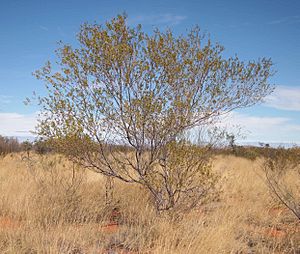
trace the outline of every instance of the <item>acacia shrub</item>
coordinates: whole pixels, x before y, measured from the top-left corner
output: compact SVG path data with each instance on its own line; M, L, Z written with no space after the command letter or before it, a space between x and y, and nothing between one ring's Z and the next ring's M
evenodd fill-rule
M187 158L195 158L195 167L202 173L207 164L194 153L194 148L190 145L192 157L188 154L186 146L181 146L180 139L188 131L195 127L213 125L220 116L238 108L248 107L260 102L274 89L268 80L273 73L271 59L265 58L247 62L240 60L237 56L225 58L223 52L225 48L218 43L214 44L208 36L200 32L198 27L192 29L185 35L176 36L171 30L161 31L157 29L151 34L144 33L140 25L133 28L128 25L126 15L120 15L103 25L93 24L83 24L78 35L78 49L64 43L57 51L58 61L55 67L49 62L41 69L35 72L36 77L45 82L48 94L38 100L41 107L41 115L37 130L40 136L56 141L69 154L70 158L82 165L110 178L117 178L128 183L139 183L152 194L158 208L167 209L175 204L173 189L179 186L186 188L185 183L192 183L189 177L194 168L186 162ZM179 163L182 174L172 178L172 174L178 171L171 162L173 155L182 151L184 149L183 162ZM157 182L171 184L171 180L178 184L171 187L162 186L158 189ZM184 192L177 190L176 195ZM115 149L120 146L127 149ZM160 205L163 199L167 203ZM211 178L209 173L206 178ZM165 174L164 169L170 176Z

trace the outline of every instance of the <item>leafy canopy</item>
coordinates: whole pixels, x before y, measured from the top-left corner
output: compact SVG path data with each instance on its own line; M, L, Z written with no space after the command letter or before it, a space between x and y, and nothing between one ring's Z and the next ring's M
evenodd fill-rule
M103 142L118 142L135 147L159 147L187 129L201 124L234 109L254 105L260 101L273 90L268 81L271 74L272 63L270 59L263 58L257 61L243 62L238 57L224 58L222 54L224 48L218 44L213 44L207 36L201 34L199 28L192 29L186 36L175 36L170 30L163 32L156 30L150 35L144 33L139 26L135 28L131 28L126 25L126 16L120 15L103 26L96 24L84 24L78 34L79 48L74 49L69 45L63 45L57 50L59 71L54 73L49 62L40 70L35 73L36 77L46 81L49 96L40 98L40 103L43 108L44 117L40 122L38 131L42 136L51 137L63 137L72 134L80 135L84 134L95 140Z

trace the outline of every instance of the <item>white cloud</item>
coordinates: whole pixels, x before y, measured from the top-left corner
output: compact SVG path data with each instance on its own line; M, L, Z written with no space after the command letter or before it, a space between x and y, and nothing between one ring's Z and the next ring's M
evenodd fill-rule
M164 13L166 14L145 15L141 15L131 18L128 19L129 23L134 24L139 24L139 23L143 24L154 25L175 25L179 24L188 17L180 15L175 15L168 13Z
M266 102L265 105L271 107L278 109L284 110L299 111L300 111L300 87L279 86L278 86L273 93L266 98Z
M39 27L40 29L45 31L49 31L48 27L41 25Z
M28 114L10 113L0 113L0 135L5 136L32 136L34 135L30 132L33 131L37 122L37 113L32 114Z
M239 125L246 137L245 141L254 142L264 142L291 143L300 143L300 125L292 123L291 119L283 117L268 117L252 116L235 112L232 112L222 119L220 125L230 130L230 126L235 126Z
M293 123L291 119L286 117L269 117L248 115L236 112L231 112L223 118L220 123L220 126L226 128L229 132L231 131L235 132L237 130L237 126L240 126L242 130L241 133L246 136L246 139L240 141L257 142L262 142L271 143L275 142L280 143L296 143L300 144L300 124ZM7 136L34 136L30 131L34 131L37 121L38 112L31 114L7 113L0 113L0 135Z
M300 16L298 15L294 15L296 16L287 16L268 22L269 25L287 24L291 25L292 24L299 23L300 21Z
M0 104L7 104L11 103L12 96L2 95L0 95Z

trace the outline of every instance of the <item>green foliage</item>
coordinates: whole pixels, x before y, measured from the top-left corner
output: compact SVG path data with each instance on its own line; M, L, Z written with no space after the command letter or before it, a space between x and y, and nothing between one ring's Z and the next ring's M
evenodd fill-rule
M154 193L150 179L156 179L160 173L153 168L161 161L162 152L188 130L197 126L214 122L219 116L237 108L250 106L262 101L264 97L272 92L272 87L268 81L273 72L271 59L262 58L256 61L243 62L237 57L223 58L223 46L211 42L210 38L200 33L200 29L196 27L186 35L176 36L169 30L162 32L157 29L150 35L144 33L140 26L133 28L126 25L126 16L120 15L103 25L84 23L78 35L79 47L75 49L69 45L63 45L57 51L58 60L55 69L59 72L54 72L50 61L34 75L45 82L49 94L45 97L38 97L42 112L37 131L40 135L55 142L72 158L83 165L107 176L114 176L124 181L138 183L149 189L155 198L159 198ZM179 170L189 170L183 166Z
M50 142L48 142L44 140L40 139L41 140L36 140L33 145L33 148L36 153L40 155L46 154L51 152L53 149L49 143Z
M184 210L188 210L202 203L208 195L213 193L216 194L213 190L215 190L215 185L218 179L217 175L212 172L212 167L209 154L207 149L198 147L197 145L193 145L184 140L177 142L171 142L163 149L162 149L160 158L156 164L152 165L153 169L146 179L145 185L146 184L155 198L155 202L158 210L165 210L174 209L183 211Z
M27 141L22 142L21 145L24 151L31 151L33 147L33 143L27 140Z
M157 30L150 36L143 33L139 27L134 29L126 26L126 17L119 16L103 26L84 24L78 36L80 48L74 49L69 45L64 45L57 51L59 62L60 72L52 73L50 62L41 70L36 72L36 76L46 81L49 92L48 96L39 99L47 117L40 122L39 134L49 137L63 136L72 133L86 133L90 136L103 140L108 130L114 134L123 138L133 146L137 146L142 137L149 145L152 140L160 142L167 136L174 137L186 129L234 108L248 106L261 101L263 97L271 92L271 87L267 81L272 72L270 68L272 64L270 60L264 59L254 62L244 63L236 57L227 59L222 58L223 47L219 45L213 45L209 38L205 38L198 29L194 29L186 36L175 37L171 31L161 32Z

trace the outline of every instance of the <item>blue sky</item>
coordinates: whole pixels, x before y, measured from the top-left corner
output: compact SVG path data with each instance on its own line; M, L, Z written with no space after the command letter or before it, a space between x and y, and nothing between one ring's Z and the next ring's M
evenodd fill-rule
M39 68L48 60L53 60L58 41L75 44L75 37L80 25L84 22L95 22L102 23L120 13L126 12L129 17L129 23L133 25L141 23L145 31L150 32L155 26L164 29L169 26L177 35L184 32L198 23L202 30L210 33L213 40L219 42L225 46L228 56L237 53L239 57L246 60L255 59L265 56L271 58L275 64L276 74L272 79L272 83L276 84L277 88L264 104L233 112L223 123L239 124L247 136L246 141L281 142L300 143L300 0L253 0L249 1L227 0L216 0L204 1L200 0L172 1L157 0L153 1L134 1L94 0L78 1L54 0L50 1L18 0L0 1L0 135L29 136L29 130L34 129L37 106L24 107L23 100L35 91L39 94L44 94L45 90L42 83L34 78L31 73Z

